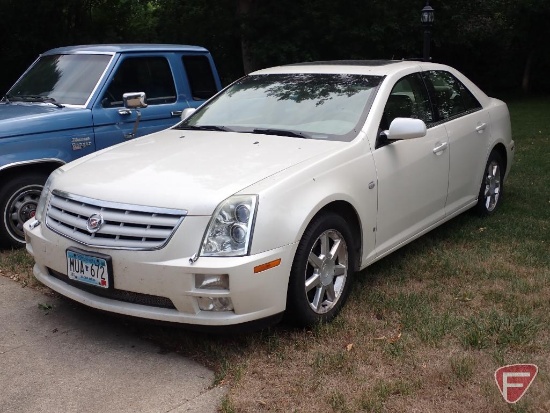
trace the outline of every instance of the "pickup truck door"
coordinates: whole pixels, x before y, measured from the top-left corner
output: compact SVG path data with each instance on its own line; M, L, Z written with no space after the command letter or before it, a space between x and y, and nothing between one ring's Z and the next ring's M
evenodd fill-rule
M140 136L152 133L172 126L179 121L182 110L187 107L196 107L218 90L216 86L204 96L194 97L188 81L184 63L185 58L175 53L157 54L124 56L118 61L113 73L94 105L92 111L95 135L95 146L97 150ZM122 95L128 92L146 92L148 107L140 110L141 117L136 137L132 133L137 116L137 111L124 108L122 99Z

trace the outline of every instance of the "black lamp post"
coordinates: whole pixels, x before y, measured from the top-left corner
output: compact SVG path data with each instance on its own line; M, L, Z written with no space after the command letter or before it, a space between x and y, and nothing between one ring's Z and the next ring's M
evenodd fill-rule
M429 4L429 0L427 0L425 5L421 12L421 22L424 27L424 32L423 55L423 61L430 61L430 48L431 40L432 28L434 21L434 10Z

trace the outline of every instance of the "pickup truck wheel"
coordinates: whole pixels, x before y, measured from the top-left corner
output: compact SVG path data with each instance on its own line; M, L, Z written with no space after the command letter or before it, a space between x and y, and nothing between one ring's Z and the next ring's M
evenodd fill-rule
M0 227L0 247L22 247L25 243L23 228L23 224L29 219L34 217L41 192L48 175L40 174L30 174L10 179L6 185L0 187L0 210L1 214Z
M313 220L306 230L298 246L291 271L287 296L287 306L285 317L289 323L307 327L320 323L325 323L333 319L338 313L345 302L350 292L355 260L353 237L345 220L339 215L332 213L324 213Z

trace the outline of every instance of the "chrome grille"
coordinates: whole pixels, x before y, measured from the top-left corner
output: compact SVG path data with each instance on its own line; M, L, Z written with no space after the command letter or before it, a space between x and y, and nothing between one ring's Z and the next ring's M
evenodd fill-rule
M164 246L185 217L187 211L115 203L77 196L54 190L50 198L46 216L46 224L48 228L62 235L85 245L106 248L147 250L160 248ZM104 223L97 232L92 233L87 228L88 219L94 214L99 214L103 217Z

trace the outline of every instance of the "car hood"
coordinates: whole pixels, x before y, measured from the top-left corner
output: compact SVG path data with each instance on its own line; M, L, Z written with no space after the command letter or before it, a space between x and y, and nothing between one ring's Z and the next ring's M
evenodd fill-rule
M52 104L30 103L17 102L15 103L0 103L0 138L49 132L91 126L91 114L89 110L81 108L67 107L59 108Z
M325 141L244 133L174 130L166 130L93 154L61 167L71 172L59 175L53 187L70 193L106 201L187 210L189 215L210 215L221 201L238 192L263 179L292 166L342 146L344 142Z

